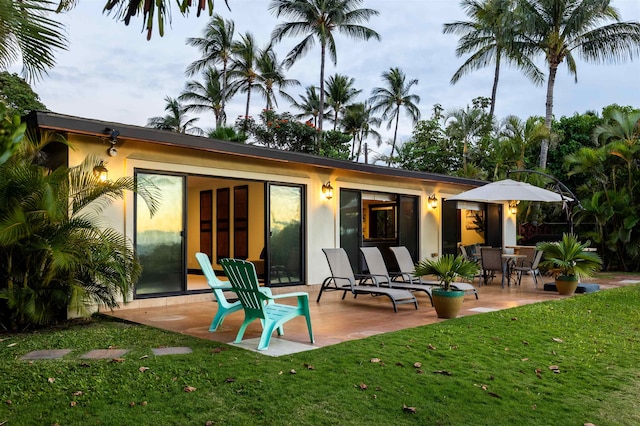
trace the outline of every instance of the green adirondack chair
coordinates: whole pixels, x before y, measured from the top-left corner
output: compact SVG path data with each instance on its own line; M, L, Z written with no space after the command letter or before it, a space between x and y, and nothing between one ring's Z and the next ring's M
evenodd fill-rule
M232 290L231 284L219 280L216 276L209 258L207 254L199 252L196 254L196 258L207 280L208 284L212 289L218 305L218 311L216 313L209 329L210 332L216 331L228 314L241 310L242 306L239 300L234 302L229 302L224 295L224 289Z
M263 329L257 350L267 350L274 330L278 330L278 335L284 335L283 324L288 321L298 316L305 316L310 339L314 343L307 292L297 292L274 295L265 294L260 288L254 265L248 261L236 259L222 259L220 263L241 303L245 313L245 318L238 332L235 343L241 342L248 325L255 320L260 319L263 325ZM297 306L277 303L273 300L292 297L297 297Z

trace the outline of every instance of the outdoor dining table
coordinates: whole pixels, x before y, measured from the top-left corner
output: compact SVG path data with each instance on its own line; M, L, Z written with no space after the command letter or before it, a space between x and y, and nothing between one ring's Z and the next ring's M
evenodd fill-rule
M509 287L510 285L514 266L517 266L518 262L528 257L526 255L514 254L502 254L502 258L504 259L503 266L503 276L506 280ZM504 280L503 278L502 287L504 287ZM515 285L515 279L514 282Z

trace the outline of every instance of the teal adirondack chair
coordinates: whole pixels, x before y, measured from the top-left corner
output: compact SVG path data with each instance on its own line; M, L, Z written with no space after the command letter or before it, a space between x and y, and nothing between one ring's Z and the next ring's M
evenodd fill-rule
M288 321L298 316L305 316L310 339L314 343L307 292L297 292L274 295L266 294L260 289L255 268L251 262L237 259L222 259L220 263L232 286L239 298L245 313L245 318L235 339L235 343L241 342L248 325L255 320L260 319L264 325L257 350L267 350L272 334L277 329L279 335L284 335L283 324ZM273 300L297 296L297 306L275 303Z
M228 290L232 290L231 284L226 283L218 279L216 276L209 258L205 253L198 252L196 254L196 258L207 280L208 284L212 289L218 305L218 310L213 320L209 329L210 332L216 331L228 314L241 310L242 306L239 300L234 302L229 302L224 295L224 287L228 288Z

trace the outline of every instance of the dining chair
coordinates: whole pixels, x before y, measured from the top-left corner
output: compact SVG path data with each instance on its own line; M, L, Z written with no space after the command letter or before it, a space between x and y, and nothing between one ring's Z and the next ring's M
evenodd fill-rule
M502 274L502 286L504 287L505 264L502 255L502 249L500 248L481 247L481 259L483 279L484 284L488 285L490 280L491 280L495 277L495 273L498 272Z
M541 260L542 256L544 252L541 250L535 250L535 256L532 262L530 263L526 260L519 266L513 267L514 271L518 274L518 285L522 284L521 283L522 275L525 273L530 273L534 280L535 287L538 288L538 282L537 277L541 275L539 268L539 264Z

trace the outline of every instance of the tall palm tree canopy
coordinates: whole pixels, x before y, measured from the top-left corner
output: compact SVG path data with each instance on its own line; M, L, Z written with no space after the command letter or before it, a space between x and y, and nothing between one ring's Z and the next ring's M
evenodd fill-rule
M225 110L226 102L231 96L228 92L228 72L232 55L232 51L234 40L235 25L233 21L224 19L216 13L204 30L204 37L198 38L187 38L187 44L197 48L202 52L202 58L195 61L186 68L186 75L191 76L209 67L220 64L222 85L221 90L225 95L221 100L221 114L222 122L217 125L222 125L226 124L226 114Z
M277 55L270 44L267 48L262 50L257 60L256 65L258 72L256 90L266 101L266 109L271 110L278 105L276 97L276 88L279 95L293 102L294 100L284 89L294 86L300 85L299 80L286 78L284 63L279 61Z
M404 108L406 114L412 121L414 125L420 118L420 111L417 105L420 101L420 96L410 93L412 87L418 84L418 79L412 79L408 81L403 71L398 68L393 68L382 73L382 79L386 87L377 87L372 90L372 94L370 101L372 104L372 112L382 112L382 120L388 122L387 129L390 129L395 121L395 126L391 152L389 156L388 164L390 164L396 146L398 127L401 109Z
M216 120L216 127L221 127L226 119L226 114L223 108L224 103L232 94L223 91L221 84L222 79L218 70L210 67L206 69L203 75L205 82L193 81L187 82L183 92L177 100L185 102L185 112L204 112L208 111L213 112Z
M313 121L313 125L317 127L317 119L319 112L319 97L317 87L313 86L306 87L304 95L299 95L301 101L299 102L293 101L292 106L301 112L294 117L302 119L310 117L309 121Z
M360 156L362 148L362 142L370 136L374 136L378 147L381 143L381 136L373 127L379 127L381 123L380 118L373 116L371 107L367 102L351 104L345 107L342 122L341 120L343 131L353 136L351 159L357 161Z
M171 22L171 2L168 0L107 0L103 10L109 13L113 13L117 19L124 21L125 25L129 25L131 18L142 14L144 28L146 28L147 40L151 39L154 22L158 22L158 32L162 38L164 34L164 27L165 21ZM187 15L193 5L192 3L196 3L197 7L196 15L199 17L203 11L208 10L210 17L213 13L214 5L214 0L200 0L196 2L188 1L177 1L178 8L182 15ZM68 9L74 6L77 0L60 0L60 4L59 9ZM225 4L229 8L228 0L224 0Z
M277 17L284 17L292 20L276 26L271 35L273 42L279 42L285 37L293 37L304 36L303 40L290 51L285 60L289 67L303 56L314 46L316 38L321 47L320 80L318 131L322 132L325 89L325 61L327 50L333 63L337 65L337 51L334 36L336 31L351 38L365 40L372 38L380 40L379 34L373 30L360 24L368 22L371 17L378 15L377 11L365 8L358 8L364 0L273 0L267 8Z
M543 55L549 68L547 87L545 124L550 130L553 113L553 95L557 69L562 62L566 62L570 74L577 78L576 54L588 62L601 63L611 62L616 63L640 54L640 22L621 22L617 10L610 5L611 0L585 0L581 1L569 0L519 0L519 8L521 15L521 47L528 56ZM549 146L548 141L542 141L539 162L541 169L546 167Z
M158 129L171 131L179 133L187 133L201 135L205 133L199 128L192 125L199 119L197 118L193 118L189 119L186 115L186 107L183 105L176 99L167 96L164 100L166 101L165 111L171 112L165 116L159 116L148 119L147 126Z
M51 68L55 65L54 50L67 50L68 42L64 32L64 25L48 17L56 11L52 7L53 3L45 0L32 0L12 1L2 0L0 4L0 68L6 69L21 59L23 67L22 74L26 80L37 80Z
M355 79L340 74L336 74L329 77L326 83L327 88L326 95L328 98L328 102L333 111L333 117L334 125L333 130L336 130L339 119L339 115L344 107L346 105L358 95L362 91L353 87Z
M493 117L495 108L497 88L499 79L501 63L504 58L508 64L514 65L521 69L530 80L537 84L542 84L544 77L542 73L527 56L523 55L514 36L518 23L514 13L514 0L462 0L460 4L470 21L458 21L444 24L443 33L448 34L456 34L461 36L455 53L459 57L468 54L472 54L454 74L451 79L452 84L457 83L461 77L475 70L494 65L494 77L489 115Z
M256 68L256 62L260 52L256 44L254 36L248 32L240 36L241 40L233 42L233 58L230 73L230 88L233 92L240 91L247 94L245 113L244 119L245 127L249 116L249 110L251 99L252 90L256 82L258 76Z

